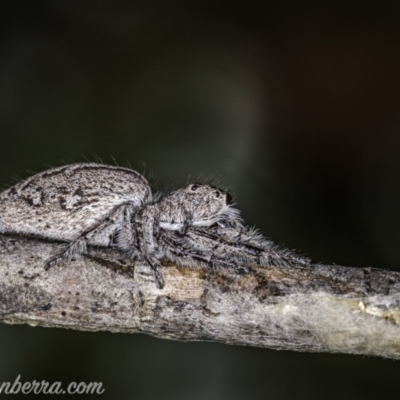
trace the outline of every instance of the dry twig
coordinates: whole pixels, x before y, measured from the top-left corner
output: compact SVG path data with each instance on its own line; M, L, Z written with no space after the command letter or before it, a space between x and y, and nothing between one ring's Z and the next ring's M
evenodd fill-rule
M145 265L134 265L121 253L113 249L90 249L89 255L54 267L47 272L43 268L45 262L64 248L65 244L33 239L0 235L0 320L6 323L25 323L36 326L68 328L82 330L122 332L141 332L164 338L182 340L203 340L280 349L314 352L340 352L400 358L400 273L375 269L320 265L308 267L284 267L256 268L245 274L232 271L219 271L189 270L171 265L162 267L166 285L161 291L156 285L152 271Z

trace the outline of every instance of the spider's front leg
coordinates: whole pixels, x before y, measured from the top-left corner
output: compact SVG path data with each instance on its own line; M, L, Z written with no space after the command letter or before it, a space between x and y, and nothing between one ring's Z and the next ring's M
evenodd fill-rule
M166 258L175 263L182 266L195 268L198 267L206 269L212 268L216 269L220 268L239 269L242 271L248 271L248 265L258 263L258 259L257 254L245 250L243 244L235 244L231 243L220 228L218 230L213 227L196 228L190 227L184 236L182 236L170 231L162 230L160 236L160 242L165 250Z
M261 235L257 230L240 225L223 228L217 225L206 231L196 230L191 234L195 236L210 236L220 244L216 248L218 251L218 258L226 259L226 254L229 253L231 258L235 263L249 265L256 265L268 267L272 265L277 266L283 266L294 265L303 266L310 265L310 260L294 252L281 247Z
M247 228L241 225L232 226L224 228L218 225L206 228L190 228L183 237L166 232L162 232L161 239L168 251L168 258L180 265L193 267L198 266L205 268L225 268L239 270L243 272L248 271L248 267L257 265L267 267L271 265L281 266L292 265L298 265L303 266L311 264L309 260L285 249L281 249L272 242L266 239L256 231Z

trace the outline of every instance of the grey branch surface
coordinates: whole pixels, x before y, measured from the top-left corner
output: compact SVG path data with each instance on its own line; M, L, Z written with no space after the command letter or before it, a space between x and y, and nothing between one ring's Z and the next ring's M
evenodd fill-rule
M182 268L171 265L164 266L163 270L166 286L159 290L151 269L145 265L135 265L123 254L113 249L90 248L88 256L82 256L53 267L48 271L44 270L45 262L65 249L65 244L33 239L0 235L0 321L11 324L24 323L35 326L72 328L78 330L124 332L130 333L141 332L163 338L181 340L205 340L232 344L311 352L339 352L400 358L400 273L368 268L355 268L332 265L314 265L310 267L272 267L254 268L248 273L237 273L231 270L210 271Z

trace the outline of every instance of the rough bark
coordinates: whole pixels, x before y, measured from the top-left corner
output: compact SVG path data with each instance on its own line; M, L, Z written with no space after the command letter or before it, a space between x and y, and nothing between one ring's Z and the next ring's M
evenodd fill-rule
M89 254L56 266L47 271L43 269L44 263L65 248L65 244L25 238L0 235L0 321L7 323L25 323L35 326L71 328L81 330L123 332L141 332L168 339L214 341L232 344L311 352L339 352L400 358L400 273L367 268L355 268L332 265L314 265L310 267L283 267L255 268L244 274L230 270L218 271L191 270L170 265L163 266L163 272L166 284L163 290L157 287L152 271L145 265L135 265L123 254L113 249L89 249Z

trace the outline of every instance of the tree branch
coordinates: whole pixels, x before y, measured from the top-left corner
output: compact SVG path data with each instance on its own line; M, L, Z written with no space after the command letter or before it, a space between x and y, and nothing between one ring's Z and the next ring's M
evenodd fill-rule
M166 286L162 290L158 288L151 269L144 265L134 265L125 255L114 249L89 248L89 255L52 267L48 272L43 269L45 262L64 249L65 244L25 238L0 235L0 321L7 323L25 323L36 326L69 328L81 330L123 332L141 332L168 339L217 341L224 343L313 352L342 352L400 358L400 273L367 268L315 265L311 267L282 267L254 268L248 273L241 273L230 270L212 271L182 268L171 265L162 267Z

